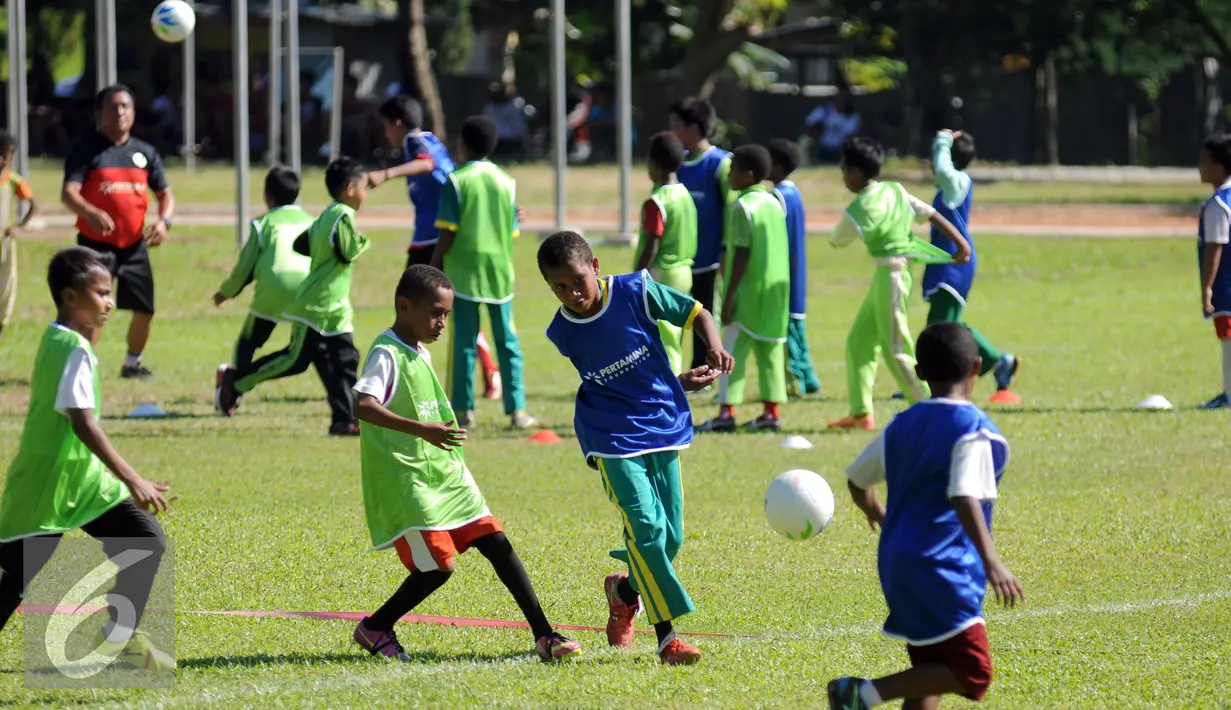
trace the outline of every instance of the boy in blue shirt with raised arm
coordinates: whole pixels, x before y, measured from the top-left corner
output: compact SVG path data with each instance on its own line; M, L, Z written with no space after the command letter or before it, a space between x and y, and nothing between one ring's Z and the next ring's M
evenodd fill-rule
M974 138L966 133L941 129L936 135L933 145L933 168L938 188L931 207L955 226L970 245L971 255L967 263L928 264L922 282L923 298L930 303L927 325L943 322L963 322L963 313L975 275L977 260L974 241L969 229L973 192L973 182L965 170L976 155ZM1000 404L1017 404L1022 400L1010 389L1021 362L1020 358L997 350L980 332L970 328L983 363L980 375L994 373L997 390L989 401ZM952 254L956 252L957 246L934 224L931 228L931 243Z
M787 377L788 393L791 397L820 393L821 383L813 367L805 329L807 284L806 225L806 212L799 189L789 178L801 163L801 152L794 142L784 139L776 139L767 144L772 163L769 179L775 185L774 193L782 204L785 212L788 237L790 279L788 328L787 333Z
M889 612L883 628L886 636L906 642L912 668L874 680L843 676L827 684L831 709L860 710L902 698L907 708L936 708L942 695L955 694L977 701L985 695L993 677L982 606L988 584L999 599L1009 606L1024 598L1022 587L1000 558L991 537L992 503L998 496L997 487L1009 458L1008 444L988 416L969 401L982 367L977 342L966 325L951 322L929 325L919 337L916 349L918 378L927 382L932 396L901 413L847 470L851 496L874 530L881 527L877 569ZM887 505L881 506L872 487L887 483Z
M555 233L542 243L537 256L540 271L562 305L547 331L547 337L578 370L582 381L577 393L574 426L587 464L600 472L607 495L621 513L625 546L609 554L628 565L629 572L609 575L603 586L608 604L607 638L611 646L632 647L634 619L643 602L658 639L658 653L663 664L682 665L699 662L702 652L675 636L673 621L695 609L672 564L683 542L682 491L678 452L690 445L694 429L684 389L698 390L732 369L733 359L724 349L713 317L697 300L653 281L646 270L627 275L599 277L599 264L583 237L568 231ZM684 329L695 326L702 334L709 364L675 376L657 325L661 319Z

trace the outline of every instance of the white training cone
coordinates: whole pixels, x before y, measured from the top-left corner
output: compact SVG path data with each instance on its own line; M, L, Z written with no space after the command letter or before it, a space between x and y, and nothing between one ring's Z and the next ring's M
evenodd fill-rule
M805 450L813 448L813 444L807 439L799 435L788 435L782 442L780 446L785 449L798 450Z
M1158 411L1169 411L1173 409L1173 406L1164 396L1155 394L1147 397L1136 405L1138 408Z
M138 406L126 416L129 418L143 419L148 418L165 418L169 414L153 403L146 403Z

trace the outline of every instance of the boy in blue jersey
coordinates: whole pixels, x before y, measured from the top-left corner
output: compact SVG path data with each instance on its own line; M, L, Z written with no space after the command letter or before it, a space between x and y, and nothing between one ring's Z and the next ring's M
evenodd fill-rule
M799 189L789 178L801 163L801 152L794 142L784 139L775 139L768 144L772 165L769 178L775 185L774 192L782 204L786 215L789 249L790 287L787 341L787 381L788 393L791 397L820 393L821 383L813 367L805 329L807 284L806 230L806 212Z
M970 245L971 255L968 263L930 264L925 269L922 282L923 297L930 305L927 321L929 325L941 322L964 322L962 316L975 276L977 257L969 226L974 184L965 170L975 156L975 141L969 134L942 129L936 135L933 145L933 167L938 189L931 206L957 228ZM993 371L997 389L989 401L1000 404L1018 404L1022 400L1010 389L1021 362L1020 358L1008 353L1002 354L978 331L971 328L983 365L982 375ZM931 226L931 242L953 255L958 247L937 226Z
M678 452L691 444L693 426L684 389L695 391L709 385L718 375L731 372L734 359L724 350L713 316L696 300L653 281L647 271L599 278L599 264L585 240L574 232L557 232L544 241L538 252L539 269L562 306L547 331L547 337L582 375L576 399L574 427L587 464L600 472L608 497L621 513L625 546L609 554L628 565L630 574L611 574L603 583L609 611L607 635L610 646L631 647L634 618L643 603L657 634L659 658L667 665L691 664L700 660L701 652L676 636L672 621L695 609L672 565L683 541L682 498ZM661 319L683 328L694 327L703 335L709 365L675 376L657 325Z
M690 97L673 103L668 117L669 127L686 149L687 159L677 172L677 178L691 193L698 215L697 249L694 261L691 294L707 310L714 314L718 278L725 242L724 226L726 207L734 201L735 195L728 182L732 154L709 143L717 119L713 106L702 98ZM696 368L707 363L705 344L699 332L694 332L694 348L691 367Z
M403 165L369 173L369 186L374 188L391 179L405 178L410 201L415 211L415 225L411 244L408 250L407 267L417 264L430 265L434 249L439 240L439 229L436 222L441 193L455 165L447 148L436 135L422 130L423 112L420 102L410 96L398 95L385 101L377 110L389 145L401 150ZM484 398L500 399L503 393L501 376L485 336L480 329L476 345L478 358L484 374Z
M1203 405L1203 409L1222 409L1231 407L1231 261L1225 253L1231 232L1231 134L1223 133L1206 138L1199 159L1199 173L1202 181L1212 187L1214 192L1202 207L1198 238L1198 258L1200 267L1203 313L1205 318L1213 320L1216 335L1221 343L1223 391Z
M988 583L1006 607L1025 597L1020 583L1001 560L991 538L992 502L998 497L997 486L1009 458L1008 444L987 415L969 401L982 367L976 342L967 325L948 321L927 327L917 340L917 375L928 383L932 396L900 414L847 470L849 491L874 531L879 525L878 573L889 611L883 633L892 638L906 641L912 669L874 680L844 676L828 683L829 705L834 709L857 710L904 698L907 708L937 708L942 695L957 694L978 701L985 695L993 675L982 607ZM887 506L880 505L872 486L887 483Z

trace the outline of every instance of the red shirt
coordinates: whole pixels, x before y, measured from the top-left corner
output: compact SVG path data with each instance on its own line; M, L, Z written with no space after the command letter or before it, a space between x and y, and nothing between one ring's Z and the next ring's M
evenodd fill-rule
M145 215L150 203L149 191L160 192L169 188L160 155L150 144L133 137L118 146L98 131L78 142L66 160L64 181L82 183L81 195L86 202L108 214L115 224L114 230L106 237L94 230L85 218L78 217L77 228L82 236L123 249L142 240Z

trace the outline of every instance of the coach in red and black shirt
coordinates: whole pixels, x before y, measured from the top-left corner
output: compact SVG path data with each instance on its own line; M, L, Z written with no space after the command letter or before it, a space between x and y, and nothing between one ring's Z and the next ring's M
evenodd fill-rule
M157 247L165 240L174 208L173 195L165 174L161 157L151 145L131 136L135 113L132 92L125 86L117 84L99 91L95 101L99 129L76 144L66 162L61 201L77 216L78 244L115 257L116 307L133 312L128 337L128 354L120 374L126 378L146 378L152 375L140 360L149 336L154 310L154 282L147 247ZM152 191L159 203L158 220L148 226L144 223Z

